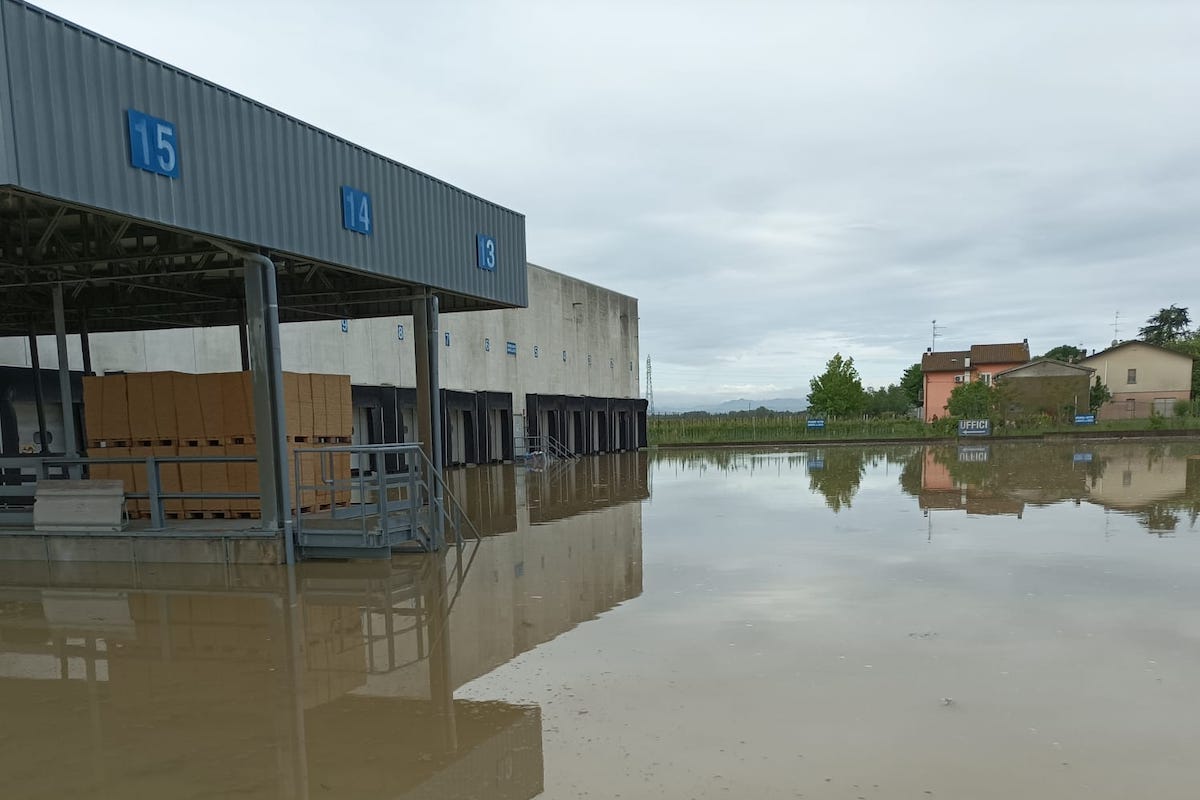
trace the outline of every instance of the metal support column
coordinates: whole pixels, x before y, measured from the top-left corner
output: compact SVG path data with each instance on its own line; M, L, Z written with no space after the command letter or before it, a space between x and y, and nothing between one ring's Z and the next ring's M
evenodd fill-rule
M242 253L246 296L247 336L254 397L255 428L263 529L282 532L285 545L286 563L295 563L295 548L292 537L286 452L286 428L279 331L277 291L275 265L268 257L251 253Z
M31 322L29 338L30 356L35 398L35 405L39 431L38 440L39 452L44 453L50 452L45 439L48 434L45 411L45 396L41 372L37 333Z
M238 325L239 347L241 371L250 371L250 361L248 339L248 326L246 309L244 305L242 309L241 320Z
M80 310L80 334L79 332L82 359L83 371L85 375L94 375L90 346L90 338L86 308Z
M78 457L73 396L72 394L62 284L55 284L52 291L58 361L58 372L64 436L63 451L68 458ZM80 465L73 465L68 468L68 475L73 479L80 479L82 470Z
M444 521L440 514L433 514L434 506L440 507L443 495L441 479L443 467L441 435L441 413L438 363L439 351L439 334L438 325L439 303L436 295L417 298L413 303L413 315L418 431L423 450L433 468L433 474L426 477L433 494L430 504L435 537L433 548L440 551L444 543Z

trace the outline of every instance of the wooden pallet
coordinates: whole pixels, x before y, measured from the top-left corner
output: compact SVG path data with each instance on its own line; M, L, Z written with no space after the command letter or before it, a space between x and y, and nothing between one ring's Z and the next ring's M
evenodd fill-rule
M220 438L202 438L198 439L180 439L176 441L179 448L210 447L218 447L223 446L224 441Z
M109 439L107 440L87 440L88 449L125 448L131 447L134 440L128 439Z
M197 520L211 520L234 519L233 512L226 510L213 510L199 511L193 510L184 512L184 519Z

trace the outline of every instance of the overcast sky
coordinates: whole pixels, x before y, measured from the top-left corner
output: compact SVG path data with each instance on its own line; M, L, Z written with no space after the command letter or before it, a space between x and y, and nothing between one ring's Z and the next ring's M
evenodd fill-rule
M642 358L652 356L658 405L705 399L800 397L834 351L854 358L866 385L892 383L930 345L931 319L939 324L938 350L1028 337L1035 354L1062 343L1106 347L1119 310L1121 338L1132 337L1148 315L1174 302L1200 312L1196 288L1200 249L1200 2L1056 2L703 2L311 2L116 0L41 0L44 8L525 214L530 261L639 297Z

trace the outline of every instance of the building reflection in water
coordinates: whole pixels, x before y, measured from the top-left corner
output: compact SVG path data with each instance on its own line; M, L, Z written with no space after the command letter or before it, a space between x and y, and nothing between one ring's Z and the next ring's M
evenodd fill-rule
M648 496L644 453L590 457L543 474L501 465L458 471L453 487L488 534L480 544L434 556L405 556L381 563L308 563L291 572L278 568L0 563L0 762L7 797L253 797L531 798L542 791L542 722L538 706L454 699L458 687L642 592L641 500Z
M1040 507L1064 502L1089 503L1136 517L1151 533L1165 535L1175 531L1184 520L1193 527L1200 512L1200 444L1192 441L1166 442L1077 442L1030 444L998 442L927 446L905 466L900 485L916 498L926 513L936 510L960 510L972 514L1022 516L1027 507Z

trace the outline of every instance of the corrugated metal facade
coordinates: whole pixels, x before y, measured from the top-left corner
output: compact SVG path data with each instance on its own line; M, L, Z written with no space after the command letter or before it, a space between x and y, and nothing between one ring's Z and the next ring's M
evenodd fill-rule
M7 118L0 127L0 181L51 198L328 263L487 300L499 305L525 306L527 299L524 217L106 39L16 0L0 0L0 21L4 51L0 111ZM180 177L172 179L131 166L126 118L129 108L175 123ZM370 194L375 222L372 236L343 229L341 187L347 184ZM495 272L477 268L476 234L494 237L498 256Z

